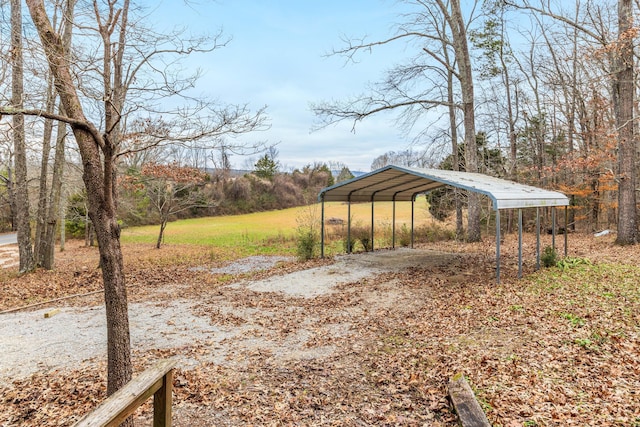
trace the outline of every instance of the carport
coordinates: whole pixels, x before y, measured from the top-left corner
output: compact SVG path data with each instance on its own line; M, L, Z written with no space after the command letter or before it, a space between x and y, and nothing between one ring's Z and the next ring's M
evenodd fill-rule
M334 201L348 202L347 239L350 240L351 224L351 202L371 202L371 240L373 246L374 228L374 211L375 201L393 201L392 238L392 245L395 249L395 202L408 201L412 202L411 237L411 244L413 248L414 222L414 207L416 196L446 186L454 187L488 196L496 213L496 281L500 283L500 210L511 209L518 209L518 262L519 266L518 277L522 277L522 208L536 208L536 268L540 267L540 207L552 207L552 243L555 250L556 222L556 207L564 205L565 217L565 257L567 253L567 225L569 200L564 194L489 176L482 174L444 170L403 167L391 165L385 167L321 190L317 199L322 203L321 216L321 255L324 256L325 215L324 202Z

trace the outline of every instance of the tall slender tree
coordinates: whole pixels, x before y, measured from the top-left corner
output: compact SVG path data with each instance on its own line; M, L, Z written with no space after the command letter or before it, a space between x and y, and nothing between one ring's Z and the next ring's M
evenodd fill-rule
M13 195L19 251L19 269L22 273L31 271L35 268L31 236L30 215L30 207L28 190L27 167L25 136L24 115L13 115L13 134L15 165L15 179ZM21 110L24 105L24 77L22 31L22 2L18 0L11 0L11 41L12 81L12 109Z
M449 23L451 30L455 55L458 66L458 72L462 95L462 107L464 119L465 160L466 172L478 173L478 162L475 121L475 102L474 81L466 29L466 24L462 14L459 0L450 0L450 12L441 0L437 0L439 7ZM467 241L476 242L481 240L480 215L481 211L478 193L468 192L468 220Z
M320 127L343 120L351 120L355 123L373 115L392 110L398 112L406 130L413 128L420 119L437 109L447 108L452 105L452 99L446 95L454 93L461 95L455 102L454 107L462 111L463 117L466 171L478 172L475 121L475 99L473 73L467 35L467 25L473 12L464 17L459 0L408 0L404 2L414 7L413 12L403 15L407 20L399 24L397 34L386 39L367 43L360 41L352 42L345 48L333 52L352 59L357 53L392 43L406 42L409 46L416 45L421 47L419 54L407 63L394 66L381 83L371 88L371 92L351 100L334 103L321 103L313 105L313 110L320 119ZM472 241L481 240L479 197L474 194L468 194L468 219L467 240ZM449 110L449 126L456 127L457 123ZM458 131L451 130L450 134L454 138ZM454 79L457 83L455 88L451 86Z
M637 29L633 28L633 13L631 0L618 0L618 36L614 66L613 96L618 138L618 213L618 230L616 242L622 245L634 244L638 242L636 195L636 158L637 142L635 136L634 112L635 106L635 92L634 45Z

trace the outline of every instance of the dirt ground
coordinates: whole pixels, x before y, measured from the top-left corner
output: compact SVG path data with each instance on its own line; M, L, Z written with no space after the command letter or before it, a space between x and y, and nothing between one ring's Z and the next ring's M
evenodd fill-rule
M550 294L526 293L516 277L516 242L508 239L503 246L503 283L496 285L492 242L474 245L442 244L436 250L427 248L387 250L337 257L333 260L300 265L288 259L261 257L180 267L173 270L140 261L138 270L130 272L130 313L134 359L137 373L161 357L177 357L179 366L174 385L174 418L176 426L297 425L346 425L454 426L457 422L446 398L446 381L459 371L468 377L492 423L503 426L582 425L640 425L640 325L638 300L625 294L626 306L620 308L627 325L623 335L613 333L596 349L587 351L573 342L599 319L599 313L584 314L571 307L587 324L576 328L568 327L563 305L570 288ZM0 315L0 425L70 425L104 398L105 342L104 312L99 293ZM65 294L96 289L91 257L66 264L70 276L47 283L50 298L65 284L76 283ZM583 237L572 251L575 255L613 256L622 259L637 259L637 249L615 249L609 241ZM525 244L525 275L534 274L531 237ZM0 310L18 306L10 291ZM148 405L138 415L141 426L150 419ZM43 315L59 309L48 319ZM613 323L620 319L610 313Z
M231 360L241 361L243 352L270 351L277 360L284 359L312 358L333 353L336 349L330 346L319 348L306 345L312 329L323 320L302 307L311 307L315 299L330 297L341 283L351 283L386 272L400 271L417 262L423 265L444 264L455 261L456 256L431 251L399 250L337 257L335 263L258 280L246 280L218 287L215 295L202 300L191 298L175 298L160 294L151 295L149 302L135 302L129 306L132 347L140 352L181 347L199 341L217 350L208 354L203 361L224 364ZM39 372L72 368L101 357L106 352L106 323L104 306L98 305L90 307L48 307L3 314L0 326L0 348L4 349L0 367L0 384L8 385L11 380L22 379ZM214 273L247 272L269 269L290 258L257 256L242 259L219 268L197 270ZM281 300L296 324L285 340L275 339L274 323L282 314L272 307L274 298ZM393 306L403 298L395 290L369 297L371 308ZM335 324L320 334L340 335L349 328L348 324ZM248 298L272 303L261 307L246 307ZM195 364L187 356L180 360L181 367ZM402 305L408 305L411 301L402 301Z

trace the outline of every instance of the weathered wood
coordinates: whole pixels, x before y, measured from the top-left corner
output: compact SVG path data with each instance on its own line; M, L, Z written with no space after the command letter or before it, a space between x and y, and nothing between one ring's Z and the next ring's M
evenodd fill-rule
M475 397L474 393L462 374L457 374L451 378L448 385L449 395L456 412L459 418L459 422L462 427L492 427Z
M170 427L171 425L172 412L171 408L172 402L172 393L173 371L169 371L163 378L163 383L161 387L154 395L154 418L153 427Z
M159 362L154 366L149 368L133 379L122 388L102 402L95 410L78 421L74 427L106 427L117 426L126 419L145 401L153 395L161 394L163 396L154 399L154 427L171 427L171 409L167 407L157 409L156 405L171 405L172 371L176 363L175 359L167 359ZM155 419L156 415L161 415L161 419Z
M103 289L86 293L80 293L48 300L24 306L18 307L13 308L2 311L0 311L0 315L5 314L11 313L51 303L69 299L77 297L87 296L99 293L104 293Z
M45 313L44 314L44 318L50 318L59 313L60 313L60 309L54 309L49 311Z

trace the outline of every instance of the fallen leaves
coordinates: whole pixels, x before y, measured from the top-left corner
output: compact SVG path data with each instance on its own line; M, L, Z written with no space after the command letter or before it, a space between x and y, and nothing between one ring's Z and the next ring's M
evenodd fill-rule
M194 311L207 315L213 325L223 328L243 328L239 339L216 343L195 340L185 347L134 355L137 373L158 358L176 355L189 362L176 373L174 385L175 426L295 425L342 426L385 425L414 426L452 426L457 424L446 397L446 383L457 372L465 373L490 421L497 426L554 426L558 425L633 426L640 424L640 268L636 264L639 248L617 248L608 241L572 235L569 240L579 248L574 255L590 259L592 264L581 263L565 268L532 272L531 260L525 265L526 277L518 281L513 239L505 241L503 283L494 284L493 261L487 244L464 245L440 244L437 249L457 254L396 273L387 273L336 286L335 293L310 299L219 285L229 280L188 269L198 262L211 267L211 262L195 254L174 265L137 255L128 276L133 299L163 302L175 297L194 298ZM68 426L103 399L104 367L98 360L79 370L40 373L0 389L0 425ZM76 269L80 275L50 277L39 298L51 298L83 286L98 286L91 270ZM284 263L272 270L244 275L245 279L281 274L318 264ZM22 290L9 290L8 295L26 295L36 287L26 283ZM225 360L213 363L208 356L223 352ZM20 299L3 296L3 307ZM93 265L85 259L73 261L78 265ZM148 406L137 416L149 418ZM525 259L534 259L529 244ZM14 278L12 284L34 279Z

